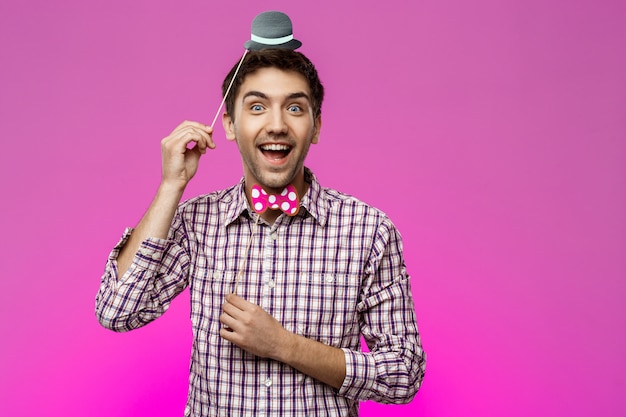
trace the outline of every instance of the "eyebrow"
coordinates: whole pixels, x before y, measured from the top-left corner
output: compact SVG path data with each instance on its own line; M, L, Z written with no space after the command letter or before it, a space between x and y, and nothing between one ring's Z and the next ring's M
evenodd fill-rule
M249 97L257 97L263 99L269 99L269 98L266 94L259 91L253 91L246 92L242 98L242 101L244 101ZM290 94L286 98L287 100L291 100L300 98L304 98L308 100L309 102L311 101L309 97L306 93L302 92L298 92Z
M242 97L242 101L249 97L256 97L264 99L268 99L267 95L261 92L257 91L249 91Z

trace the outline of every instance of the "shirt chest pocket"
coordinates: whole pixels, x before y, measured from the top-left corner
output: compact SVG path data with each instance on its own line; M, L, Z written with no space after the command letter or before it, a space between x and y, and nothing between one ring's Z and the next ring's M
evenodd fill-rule
M195 329L199 329L216 331L220 328L219 317L226 295L232 293L235 285L236 275L235 271L226 271L222 270L196 267L193 271L190 287L191 297L191 313L192 323Z
M355 276L331 274L314 274L300 278L292 290L294 294L295 301L293 319L294 332L306 337L332 346L343 347L350 345L352 340L359 335L358 315L356 309L360 288L360 279Z

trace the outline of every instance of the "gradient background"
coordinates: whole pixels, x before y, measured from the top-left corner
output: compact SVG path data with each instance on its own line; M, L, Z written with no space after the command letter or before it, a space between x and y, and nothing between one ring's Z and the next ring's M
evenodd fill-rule
M362 416L625 416L626 412L626 9L625 1L569 0L330 1L326 2L262 1L1 1L0 6L0 179L2 192L0 290L0 416L181 416L185 405L191 335L187 292L179 297L164 317L138 331L118 335L99 327L94 315L94 299L106 257L125 227L136 223L152 198L160 177L160 140L185 118L210 123L220 101L219 86L228 69L240 58L253 16L264 10L279 9L290 14L302 49L316 64L328 91L320 143L312 148L308 163L324 184L355 195L387 212L402 232L428 365L424 386L410 406L362 405ZM225 140L221 126L215 135L218 149L204 158L186 197L232 185L242 174L237 146Z

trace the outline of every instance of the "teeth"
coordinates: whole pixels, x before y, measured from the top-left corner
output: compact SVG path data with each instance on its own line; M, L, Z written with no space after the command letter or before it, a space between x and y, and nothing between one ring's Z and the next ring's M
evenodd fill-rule
M262 150L271 151L286 151L290 149L290 147L286 145L278 144L267 144L267 145L260 146Z

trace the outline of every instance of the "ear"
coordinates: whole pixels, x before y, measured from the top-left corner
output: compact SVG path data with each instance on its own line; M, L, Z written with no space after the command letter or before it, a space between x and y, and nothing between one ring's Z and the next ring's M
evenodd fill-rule
M228 140L232 141L236 139L235 131L234 126L234 122L229 114L225 112L223 115L222 120L223 127L225 131L226 137Z
M317 144L319 139L320 132L322 123L321 115L316 118L314 128L314 133L311 142L313 144Z

